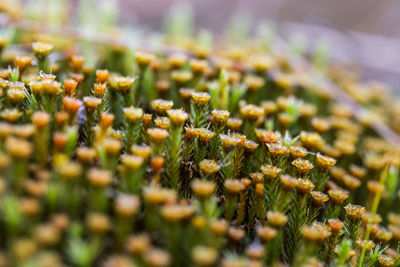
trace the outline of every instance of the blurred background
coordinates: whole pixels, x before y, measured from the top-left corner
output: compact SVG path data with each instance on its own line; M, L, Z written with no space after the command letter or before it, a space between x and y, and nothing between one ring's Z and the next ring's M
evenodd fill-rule
M184 1L164 0L11 0L15 2L21 2L31 14L32 18L39 18L47 23L59 23L64 20L57 16L52 16L52 10L63 8L62 13L66 16L65 20L72 21L76 26L81 24L76 21L101 21L113 20L116 25L142 36L149 32L159 32L163 30L165 25L165 19L172 9L180 8L180 12L187 13L188 19L182 23L193 23L193 32L205 31L210 32L217 38L228 31L231 24L240 24L244 31L254 32L258 26L267 24L272 29L283 39L293 42L307 50L312 50L317 45L323 45L329 52L329 57L334 61L345 64L351 64L360 68L360 75L366 79L373 79L384 80L396 89L400 87L400 1L396 0L285 0L188 0ZM70 7L67 10L64 4ZM103 9L102 13L97 11Z
M294 0L192 0L184 2L190 3L195 19L196 29L209 29L216 33L223 33L226 29L234 14L240 14L247 17L248 23L255 26L266 21L274 25L277 29L278 35L285 39L297 39L311 50L318 40L328 43L331 58L342 63L355 63L362 66L364 76L381 80L386 80L395 87L399 87L400 61L400 1L396 0ZM160 30L166 10L174 4L174 0L119 0L118 3L121 8L121 22L129 24L134 20L154 30Z

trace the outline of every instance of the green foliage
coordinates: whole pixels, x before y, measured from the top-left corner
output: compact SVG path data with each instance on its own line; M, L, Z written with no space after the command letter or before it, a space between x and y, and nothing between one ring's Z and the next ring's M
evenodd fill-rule
M83 228L81 224L74 222L70 227L68 233L68 239L67 252L68 256L72 263L76 264L78 266L83 267L87 267L92 266L95 258L100 252L102 248L102 245L99 239L95 239L88 241L83 239L82 234L83 236Z

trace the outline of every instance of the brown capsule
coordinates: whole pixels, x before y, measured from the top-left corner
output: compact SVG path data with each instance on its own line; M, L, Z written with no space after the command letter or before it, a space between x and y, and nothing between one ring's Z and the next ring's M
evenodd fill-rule
M163 250L154 248L151 248L145 253L144 258L147 265L147 266L154 267L166 267L170 265L170 256L168 252Z
M344 176L346 175L346 171L343 169L339 167L333 166L330 170L331 177L337 181L340 182L342 181Z
M198 129L196 128L194 128L190 126L191 127L184 127L185 131L185 137L190 140L191 140L195 139L198 135Z
M19 200L19 203L20 209L24 216L31 217L38 215L40 213L41 209L41 204L38 199L34 198L23 198Z
M400 241L400 226L396 225L389 224L388 227L388 228L391 232L393 236L393 239L396 241ZM375 232L374 235L376 235L379 230Z
M208 93L204 92L192 92L191 96L193 100L193 102L197 105L203 106L207 104L209 101L211 97Z
M4 122L0 122L0 138L3 139L7 138L12 132L13 130L13 128L11 124Z
M277 234L277 230L276 230L273 228L266 226L262 227L258 227L257 229L257 233L260 238L263 242L267 242L273 239Z
M19 89L13 88L9 88L7 91L7 97L10 102L14 104L15 104L19 103L25 99L26 95L24 91Z
M70 114L70 115L75 116L79 109L82 105L82 101L78 99L70 97L69 98L68 96L63 98L63 106L64 110Z
M55 95L60 93L61 91L61 83L58 82L50 79L46 79L39 82L41 87L41 91L44 93L51 95Z
M284 214L278 211L268 211L267 214L267 221L269 225L275 228L280 228L287 223L288 219L288 217Z
M260 142L266 143L268 144L273 143L277 143L279 140L279 135L276 133L272 131L268 131L264 129L256 129L255 131L256 135Z
M397 226L400 226L400 214L391 212L388 215L388 219L389 223Z
M149 128L148 130L147 128L147 132L152 141L156 142L158 143L163 141L167 138L169 134L167 133L169 132L164 129L156 128Z
M264 115L264 109L258 106L252 104L248 104L240 107L240 113L243 117L248 119L251 120L255 120L259 118Z
M347 189L352 191L356 189L361 185L361 181L353 176L349 175L346 174L343 178L343 180L342 181Z
M11 70L9 69L0 69L0 78L5 79L3 80L7 80L8 79L11 72Z
M264 179L263 173L259 172L253 172L254 173L250 173L249 177L250 175L251 178L254 184L261 183L263 183Z
M26 262L38 249L37 244L33 241L35 240L24 238L20 238L22 239L18 239L14 242L12 244L10 248L10 251L15 258L16 259L21 262Z
M161 99L157 99L152 101L152 108L158 113L156 114L162 115L166 113L167 111L171 109L174 103L172 102L174 101L165 100Z
M319 153L317 153L316 157L316 161L318 166L324 169L328 169L332 167L336 162L336 160L335 159L328 156L325 156Z
M328 194L333 203L337 205L341 205L344 201L345 200L349 197L349 192L345 190L340 188L335 188L337 189L332 189L328 191Z
M200 166L201 171L208 175L211 174L213 174L217 172L221 169L221 167L216 161L212 160L204 159L199 164L199 168Z
M193 75L191 71L185 70L175 70L171 72L171 77L174 82L178 84L178 86L183 86L193 78Z
M169 89L170 88L170 84L169 80L165 79L161 79L157 81L155 86L158 93L161 95L165 94ZM182 90L181 88L180 90Z
M63 231L67 229L70 223L70 219L69 219L68 215L61 213L60 213L52 216L51 220L51 224L58 229L58 230Z
M170 109L172 110L168 110L167 113L170 120L174 125L183 125L187 119L188 119L189 115L181 109Z
M282 188L286 191L291 191L296 187L297 183L297 179L289 175L285 174L280 176L280 180Z
M289 148L291 156L296 159L297 158L304 158L308 153L307 149L304 148L300 146L292 146Z
M87 173L87 178L89 182L92 186L102 188L107 186L111 184L112 180L112 175L111 171L107 170L104 170L96 168L92 167L94 168L89 169Z
M318 206L321 206L330 199L329 198L326 194L322 193L324 192L316 191L311 191L310 194L312 198L313 203Z
M269 115L275 113L277 109L277 106L275 102L273 101L266 100L268 101L263 101L261 102L261 106L264 110L265 115Z
M184 54L180 53L178 54L174 54L168 57L167 59L168 65L169 63L170 68L175 69L180 68L185 64L187 60L187 56Z
M106 257L99 266L104 267L136 267L136 265L132 259L128 256L121 254L111 254L111 255Z
M367 182L367 187L370 193L374 195L378 193L382 193L384 191L385 187L385 186L378 181L375 181L371 180Z
M304 179L298 178L297 181L296 188L299 193L303 194L307 194L311 192L314 187L314 184L308 179Z
M135 255L142 255L147 252L150 246L151 242L150 237L146 234L138 234L140 235L136 235L128 237L125 247L128 252Z
M245 235L245 231L239 228L234 227L230 227L228 231L228 234L229 236L233 241L238 242L243 239Z
M320 151L328 156L332 157L333 158L339 158L341 156L341 152L337 149L327 144L324 144L320 149Z
M242 124L243 124L243 120L239 118L228 118L227 121L227 126L228 126L230 130L234 131L238 131Z
M65 95L70 96L75 96L76 92L76 89L78 84L75 80L71 79L67 79L63 81L65 82L64 83L63 90Z
M15 66L19 68L19 70L23 71L26 67L30 66L32 62L32 57L30 56L17 56L14 58L14 62Z
M223 219L218 219L220 220L215 220L210 223L210 228L213 233L218 236L224 236L228 229L228 223Z
M264 86L265 82L266 81L262 78L258 76L249 74L244 77L244 82L249 90L249 91L253 92L257 91L262 87Z
M48 113L41 111L36 111L32 116L32 121L36 128L43 128L47 126L49 124L50 120L50 116Z
M0 171L2 171L8 167L10 165L11 161L10 157L6 154L2 152L0 152Z
M127 154L123 154L121 157L121 162L127 169L135 171L136 170L140 168L143 164L144 160L142 157L134 155Z
M136 77L126 77L118 76L114 75L116 76L111 76L109 80L109 84L110 84L112 89L116 90L119 92L124 93L128 93L131 89L133 85L133 84L136 80Z
M84 58L83 56L78 54L73 54L75 55L72 55L70 59L70 63L72 67L73 68L77 70L81 69L84 63Z
M358 247L363 248L367 251L365 252L369 252L375 247L375 243L371 240L357 240L356 242Z
M195 91L194 89L188 88L181 88L180 90L179 88L179 93L181 97L184 101L189 101L191 99L192 95Z
M47 189L47 183L41 181L27 180L25 181L24 182L24 188L28 194L34 197L40 198L41 197L46 193ZM2 187L4 188L5 187L5 183L3 181L0 186L0 188ZM1 195L1 191L4 191L1 188L0 193Z
M203 216L197 216L193 218L191 223L193 227L197 230L201 230L204 229L204 228L207 224L206 218Z
M286 113L279 113L278 116L278 121L284 128L288 128L290 124L294 122L294 117Z
M339 233L343 227L344 225L344 224L341 220L337 219L329 219L328 221L330 228L331 232L335 234Z
M32 43L32 49L34 53L38 56L42 57L46 56L52 51L53 47L53 45L48 43L42 42L36 42Z
M395 262L394 258L388 255L385 255L381 254L380 256L379 254L378 261L380 266L383 267L390 267L395 266Z
M302 174L303 174L309 171L314 167L312 163L306 159L298 158L293 161L292 162L291 164L295 167L296 171Z
M103 97L105 94L107 87L108 86L104 83L95 83L94 86L93 90L94 96L99 98L103 98Z
M109 73L107 69L99 69L97 70L96 71L96 83L98 83L102 84L107 82L108 81Z
M156 127L161 129L168 130L170 125L170 119L167 117L159 117L161 116L157 117L154 121L154 123Z
M214 193L216 186L214 182L205 180L195 179L191 184L191 188L194 194L198 197L204 198L208 197Z
M301 231L302 234L304 239L308 241L320 243L322 242L332 234L330 233L329 228L325 225L321 223L313 223L312 225L308 226L304 226Z
M66 112L62 111L60 111L55 114L55 121L58 127L62 128L68 120L69 116Z
M106 129L111 126L113 122L115 117L114 116L113 114L109 113L103 113L101 114L100 125L102 129Z
M0 117L4 120L9 123L15 123L21 118L23 114L22 112L15 108L16 109L7 109L3 110L0 114Z
M226 110L217 110L215 109L211 112L213 116L213 121L219 123L223 124L227 121L230 114L230 112Z
M71 161L65 161L67 162L62 162L62 163L56 166L55 165L55 170L58 175L60 175L60 177L66 180L71 180L69 181L75 180L81 175L82 171L82 167L79 163Z
M215 248L203 246L196 246L192 249L191 256L191 257L194 263L198 266L212 266L217 260L219 256L218 252Z
M209 130L205 128L198 128L197 131L197 133L201 142L207 143L213 138L215 134L214 132Z
M135 195L122 194L117 197L114 205L114 209L117 215L121 217L131 217L136 215L137 214L140 207L140 201L139 197Z
M361 219L361 218L365 211L365 208L359 205L358 205L349 204L345 206L346 213L349 218L353 220L357 220Z
M164 157L160 156L156 156L158 157L153 157L151 161L151 165L152 167L155 171L159 171L163 168L165 160L164 161Z
M183 205L174 204L172 205L167 205L162 207L161 210L161 215L166 221L171 222L176 222L180 221L185 220L191 217L194 212L194 208L193 206Z
M120 151L122 148L122 143L118 140L114 138L110 137L108 137L104 139L102 144L106 153L110 155L117 155Z
M51 224L42 224L44 225L39 225L34 229L34 233L33 233L35 241L42 245L46 246L50 246L54 245L58 243L61 237L60 234L59 229L54 226Z
M5 146L7 151L13 158L22 159L26 159L31 155L32 151L32 144L27 141L22 139L18 139L13 137L9 137L6 139Z
M207 70L209 67L208 61L206 60L191 59L189 65L190 63L190 67L193 73L198 74L205 74Z
M236 195L242 191L244 189L244 185L242 184L240 180L236 179L226 179L224 183L224 186L227 192L232 195Z
M102 99L92 96L85 96L83 99L84 104L87 111L92 112L96 110L98 106L102 103Z
M253 153L257 148L259 145L255 142L251 140L246 140L244 143L244 145L246 152L251 153Z
M313 132L301 132L300 135L300 139L306 148L314 148L318 149L324 145L324 141L321 136L317 133Z
M57 151L62 151L65 147L68 141L68 137L65 133L61 132L55 132L53 136L53 141L54 147L56 150Z
M146 130L149 127L152 121L152 114L145 113L143 116L143 124Z
M360 179L362 179L366 174L366 169L360 166L354 165L355 164L350 164L349 171L350 169L351 174Z
M261 165L261 170L264 175L264 177L268 180L275 179L282 170L282 169L272 165L263 165L262 167Z
M95 234L103 234L107 232L111 227L111 223L109 217L106 215L99 213L89 213L86 218L86 223L89 230L91 232Z
M97 155L97 153L95 149L94 148L86 147L78 147L76 150L77 159L83 163L87 163L88 164L92 162L96 159Z
M3 94L3 90L4 90L8 87L9 81L2 78L0 78L0 87L1 95Z
M138 65L143 67L148 66L155 60L155 55L151 53L143 51L136 51L135 54L136 61L138 64Z
M221 142L222 140L222 145L226 148L232 148L237 146L242 140L236 136L230 135L221 134L220 136Z
M144 188L143 192L144 200L150 204L155 205L161 204L164 203L175 203L177 198L176 193L174 190L153 186L149 186Z
M391 231L386 229L387 228L382 227L381 226L375 236L376 240L382 243L386 243L390 241L393 237L393 235Z
M311 119L311 124L312 126L317 132L322 133L323 133L329 130L330 128L330 124L328 120L320 118L315 117Z

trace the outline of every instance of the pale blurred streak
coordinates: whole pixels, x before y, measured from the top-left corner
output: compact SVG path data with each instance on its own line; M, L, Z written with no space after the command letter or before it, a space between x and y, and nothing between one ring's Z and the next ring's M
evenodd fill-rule
M400 88L400 26L400 0L395 0L177 0L180 2L188 2L192 7L195 18L195 25L197 30L207 29L218 35L224 33L233 14L240 12L248 15L249 20L255 28L261 22L272 22L278 30L279 35L288 40L294 35L303 35L307 41L308 48L312 49L318 40L325 40L330 46L331 58L336 61L344 63L355 63L362 67L366 77L371 78L385 79L397 88ZM175 4L176 0L105 0L117 4L119 9L118 18L118 24L127 29L146 31L162 31L164 19L169 8ZM47 0L54 3L58 1L65 1L70 3L72 15L79 2L96 3L96 0ZM37 0L20 0L34 2Z

